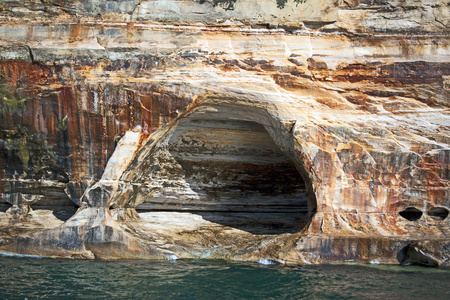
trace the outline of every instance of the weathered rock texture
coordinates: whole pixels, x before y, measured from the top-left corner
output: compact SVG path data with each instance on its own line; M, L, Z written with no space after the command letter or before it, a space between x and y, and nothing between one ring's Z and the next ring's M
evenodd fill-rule
M218 258L255 261L267 259L285 263L315 263L343 260L390 263L449 264L450 226L450 73L449 2L442 0L419 1L248 0L206 1L6 1L0 2L0 251L49 256L111 259L126 258ZM433 253L424 258L416 253Z

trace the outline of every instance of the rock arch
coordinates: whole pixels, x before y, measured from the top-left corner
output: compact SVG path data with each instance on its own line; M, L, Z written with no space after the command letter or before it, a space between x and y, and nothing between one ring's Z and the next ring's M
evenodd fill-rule
M146 212L163 211L176 211L193 212L212 222L240 229L256 234L276 234L288 232L292 233L300 231L311 218L316 210L317 206L310 179L299 156L295 151L292 131L293 123L287 126L285 121L276 118L266 110L252 106L219 104L203 104L179 119L166 133L162 138L142 148L135 161L122 178L135 184L128 188L127 198L116 202L125 202L124 207L134 207L142 217Z

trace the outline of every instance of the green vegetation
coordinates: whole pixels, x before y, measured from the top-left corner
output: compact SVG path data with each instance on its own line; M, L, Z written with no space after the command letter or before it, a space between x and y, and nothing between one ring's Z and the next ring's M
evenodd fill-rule
M0 159L4 163L6 174L10 175L15 173L24 174L29 178L52 178L57 180L66 181L67 176L61 166L61 160L58 160L57 156L52 147L48 145L43 134L38 132L29 125L21 124L16 120L21 120L26 109L28 99L26 90L20 83L17 86L8 84L3 78L0 78L0 116L3 120L0 124ZM68 123L68 118L67 116L58 121L57 126L59 132L67 131Z
M68 129L68 116L66 115L65 117L60 120L57 121L57 125L58 131L63 131Z
M3 146L7 154L6 161L9 165L15 165L21 162L22 164L18 170L27 170L29 166L30 158L31 154L29 149L36 148L30 145L30 140L34 139L33 138L33 133L27 128L21 125L16 125L15 127L3 133L6 142ZM18 160L14 158L20 159Z
M27 178L48 179L49 178L65 182L67 181L67 176L59 162L56 159L57 156L52 147L37 133L32 128L22 125L15 125L14 127L7 130L0 131L0 159L3 159L6 166L6 174L13 174L17 172L20 174L26 174Z
M25 97L20 97L17 95L18 93L17 89L13 90L7 83L1 83L0 81L0 105L4 104L8 108L12 111L14 111L25 108L25 102L29 99Z

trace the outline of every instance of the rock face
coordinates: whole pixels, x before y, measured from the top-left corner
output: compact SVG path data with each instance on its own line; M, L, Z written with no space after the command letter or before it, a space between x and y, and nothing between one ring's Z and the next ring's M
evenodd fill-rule
M0 251L63 257L112 259L129 258L213 258L256 261L264 259L293 264L351 260L366 262L450 264L450 61L447 1L343 1L323 0L108 1L1 1L0 11Z

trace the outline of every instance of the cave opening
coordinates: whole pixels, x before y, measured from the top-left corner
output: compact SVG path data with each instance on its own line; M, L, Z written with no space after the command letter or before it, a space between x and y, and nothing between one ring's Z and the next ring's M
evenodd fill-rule
M9 203L5 201L1 201L4 199L0 198L0 213L5 213L12 205Z
M427 213L431 218L439 221L444 220L448 217L449 213L449 211L447 208L443 207L434 207L430 209L429 209Z
M57 219L63 222L65 222L74 215L77 211L79 207L77 205L67 202L66 204L60 205L42 206L44 205L31 205L32 210L37 213L40 215L49 212Z
M416 208L412 207L409 207L399 212L399 215L406 219L410 221L415 221L419 220L422 216L422 211L421 211Z
M178 168L173 167L171 172L178 174L177 180L166 180L163 184L166 189L157 197L151 197L135 208L138 213L149 211L184 211L201 215L203 219L222 225L240 229L255 234L270 234L293 233L300 231L308 222L316 206L315 201L308 193L309 189L292 159L282 152L263 125L253 121L222 119L193 119L176 128L167 145L168 151L176 162ZM185 185L183 196L179 188L175 201L169 200L174 193L168 191L177 185Z
M31 209L38 215L35 217L40 217L45 218L51 215L58 220L64 222L66 221L75 214L79 207L77 204L70 199L61 187L47 187L39 189L44 196L38 201L30 205Z

